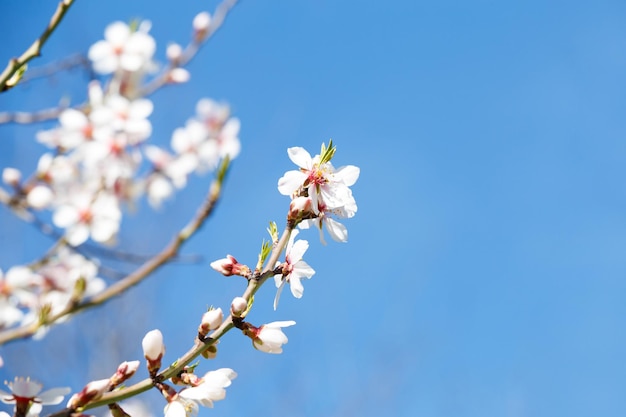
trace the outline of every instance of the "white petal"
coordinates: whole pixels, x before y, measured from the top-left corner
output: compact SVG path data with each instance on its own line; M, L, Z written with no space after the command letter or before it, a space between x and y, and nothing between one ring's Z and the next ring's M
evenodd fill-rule
M304 148L300 147L293 147L288 149L288 155L291 161L300 167L309 170L311 169L313 164L312 159L310 155Z
M352 186L358 179L361 170L357 167L352 165L347 166L343 166L336 170L335 175L338 179L342 181L346 186Z
M284 285L286 281L285 280L281 280L281 282L277 285L278 289L274 300L274 305L273 303L274 310L276 310Z
M79 217L78 210L72 206L67 205L59 207L54 213L53 218L53 223L58 227L65 228L77 222Z
M37 396L40 400L41 404L48 405L53 405L61 403L65 395L69 394L72 390L68 387L55 388L45 391Z
M304 240L299 240L294 243L292 248L288 255L290 262L294 264L301 260L309 245L308 241Z
M326 218L325 225L326 223L326 228L333 239L338 242L347 242L348 237L348 233L346 227L342 224L330 218Z
M315 274L315 270L304 261L302 260L301 260L295 264L293 269L292 272L292 276L295 276L299 278L303 277L306 278L310 278Z
M290 196L303 184L307 177L306 174L299 171L292 170L287 172L279 179L278 184L278 189L281 194L285 195Z
M89 229L87 225L81 223L73 226L67 229L65 236L69 244L73 246L77 246L83 243L88 239L89 235Z
M120 45L126 42L130 35L130 30L129 26L125 23L120 21L116 21L107 26L105 30L105 39L109 42L115 45Z
M301 298L303 294L304 289L302 284L299 278L293 275L290 279L290 288L292 295L296 298Z
M165 417L187 417L187 414L185 408L181 402L177 401L174 401L169 403L165 406L164 411Z
M146 99L137 99L132 102L130 108L129 113L129 117L134 118L146 118L152 114L153 108L153 104L150 100Z
M63 127L70 129L80 129L88 124L88 120L86 116L81 112L77 110L73 109L67 109L63 111L59 117L59 121Z

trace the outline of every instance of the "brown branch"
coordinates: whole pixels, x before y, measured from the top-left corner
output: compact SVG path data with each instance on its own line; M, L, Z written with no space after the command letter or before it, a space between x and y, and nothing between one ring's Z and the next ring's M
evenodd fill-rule
M14 123L21 124L28 124L40 122L57 119L63 111L69 107L62 104L53 108L45 109L33 112L4 112L0 113L0 124Z
M75 0L61 0L57 8L48 25L40 37L18 58L11 59L5 69L0 75L0 92L3 92L15 86L16 82L10 82L12 78L16 73L24 68L25 64L34 58L40 56L42 47L61 21L69 8L73 4Z
M89 308L97 306L122 293L129 288L136 285L146 278L159 268L176 257L181 246L185 242L198 231L213 211L220 197L222 184L230 162L226 158L218 170L218 175L211 185L205 200L194 217L172 240L161 252L121 280L113 284L103 291L87 300L69 305L61 311L47 317L44 323L37 322L0 332L0 345L11 341L30 337L35 334L41 326L52 324L61 318Z

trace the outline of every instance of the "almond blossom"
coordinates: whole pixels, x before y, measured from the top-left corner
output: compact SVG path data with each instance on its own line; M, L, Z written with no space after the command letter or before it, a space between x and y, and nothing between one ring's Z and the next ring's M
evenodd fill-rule
M201 378L199 383L195 386L183 389L178 395L184 399L193 401L205 407L213 408L213 402L224 399L226 395L225 388L231 385L231 381L238 375L232 369L228 368L222 368L217 370L208 372Z
M352 186L357 180L359 175L359 168L351 165L335 169L329 161L332 155L328 157L317 155L313 158L303 147L293 147L288 149L289 158L301 169L289 171L279 180L278 187L280 194L291 196L302 188L307 191L307 195L312 199L313 210L317 211L320 203L331 209L338 208L348 205L356 207L352 194L348 187ZM329 149L334 149L331 144Z
M253 336L253 346L259 350L267 353L278 354L282 353L282 345L288 342L287 336L282 332L281 328L291 326L296 324L295 321L277 321L263 325L254 331L254 329L250 330Z
M294 229L287 244L285 262L282 268L282 275L274 275L275 284L278 289L274 301L274 310L276 310L282 290L286 282L290 283L290 288L292 293L295 298L301 298L303 294L304 288L301 282L302 278L310 278L316 273L302 258L309 246L308 242L304 240L293 241L300 231Z
M83 243L90 237L95 241L103 243L111 241L117 233L121 219L121 212L119 208L117 199L113 195L102 192L95 197L84 193L75 196L66 204L59 207L55 212L53 216L53 221L56 226L67 229L65 235L69 244L73 246L77 246Z
M63 400L64 396L70 392L70 388L55 388L42 392L43 385L28 378L15 377L14 381L4 383L9 387L11 393L0 390L0 401L6 404L15 404L16 415L25 415L29 412L36 415L40 413L42 405L53 405L58 404Z
M149 23L143 22L139 26L138 30L134 31L124 22L117 21L106 27L105 34L105 39L97 42L89 48L88 55L89 59L93 62L93 66L95 71L102 74L109 74L121 70L132 72L143 70L150 70L153 68L152 59L156 46L154 39L147 33L149 29Z

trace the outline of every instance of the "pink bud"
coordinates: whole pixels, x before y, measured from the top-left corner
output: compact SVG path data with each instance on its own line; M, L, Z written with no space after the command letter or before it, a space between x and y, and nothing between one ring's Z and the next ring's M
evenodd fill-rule
M140 363L139 361L133 361L129 362L125 361L119 365L117 370L115 374L110 378L110 382L112 386L117 386L124 382L133 376L138 368Z
M293 199L290 204L289 215L288 213L289 219L297 219L302 217L306 213L311 211L312 201L310 197L299 196Z
M211 263L210 265L212 268L226 276L230 276L234 274L233 270L234 270L236 265L239 265L236 259L232 255L227 255L227 257L222 259L217 260Z
M245 298L241 297L235 297L232 302L231 305L231 314L236 317L239 317L246 311L247 307L247 302Z
M90 402L99 399L103 394L109 390L110 384L109 378L90 382L82 389L80 393L73 395L68 402L67 407L72 409L76 409L84 406Z

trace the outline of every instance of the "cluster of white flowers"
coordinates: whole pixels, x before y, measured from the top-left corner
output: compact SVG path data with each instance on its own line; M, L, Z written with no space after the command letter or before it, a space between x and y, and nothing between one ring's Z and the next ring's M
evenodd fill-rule
M40 157L34 175L27 176L14 167L6 167L2 172L2 181L8 187L9 205L20 214L30 214L43 217L43 211L49 211L51 222L64 235L59 248L34 266L9 268L4 278L0 273L0 329L38 321L43 307L51 315L63 310L75 297L78 276L85 282L79 297L90 297L105 288L105 281L96 277L98 265L66 247L75 248L90 240L99 244L113 245L120 230L126 205L132 207L144 194L151 205L157 207L176 190L185 186L189 175L215 169L223 158L235 159L240 151L239 120L231 116L229 106L204 98L198 101L195 116L172 133L170 151L150 143L152 125L149 119L153 111L153 103L141 95L143 86L159 77L149 77L160 69L154 59L156 43L149 33L149 21L130 24L115 21L105 29L104 40L97 41L89 50L88 56L95 71L103 76L104 80L90 82L88 89L88 102L80 108L67 108L59 114L57 127L38 132L37 140L50 149ZM204 11L194 21L192 42L200 42L199 35L205 36L211 17ZM181 70L181 49L170 46L167 52L169 64L163 71Z
M102 291L107 284L98 275L100 265L82 255L81 245L90 240L100 244L113 244L120 229L125 207L144 195L154 208L187 184L189 175L217 169L222 161L235 159L240 151L240 121L232 116L228 106L206 98L197 103L195 116L173 132L168 150L150 143L153 103L145 97L155 82L175 83L188 81L190 74L181 66L186 62L185 51L175 43L167 48L168 66L164 74L145 81L160 69L154 60L156 43L149 34L150 22L131 24L116 22L106 28L104 38L90 48L88 55L96 72L107 77L106 82L91 82L88 91L88 102L84 107L65 109L59 116L58 125L37 135L39 142L52 149L40 157L35 174L26 180L17 168L4 168L1 180L12 190L8 204L25 218L37 218L39 210L48 210L53 225L62 231L62 238L46 256L30 265L12 267L4 274L0 270L0 330L19 325L32 325L42 335L49 318L67 314L71 306ZM244 295L233 299L226 320L221 308L211 308L203 314L198 330L195 357L201 354L208 359L217 356L217 343L222 334L234 326L251 339L254 348L265 353L280 354L288 340L282 329L295 325L295 321L276 321L257 327L245 320L254 302L254 287L273 277L277 290L273 306L276 310L283 287L288 283L294 298L301 298L305 289L301 280L311 278L316 272L303 258L309 246L308 240L297 239L301 229L317 227L324 245L324 227L334 241L347 242L347 228L337 220L353 217L358 209L350 188L359 178L359 168L349 165L335 169L331 163L336 150L332 141L314 157L301 147L288 148L288 156L300 169L286 172L278 182L278 192L291 197L285 231L280 239L274 222L269 228L273 244L264 244L255 269L240 263L231 255L211 263L211 267L226 276L239 275L249 281ZM195 365L175 363L165 371L161 371L165 350L162 332L152 329L141 341L151 384L163 394L167 403L164 409L165 417L186 417L197 414L200 406L213 407L213 403L223 399L236 374L231 368L223 368L208 372L201 377L195 375ZM60 388L41 393L42 384L18 378L9 384L10 394L0 390L0 400L15 405L15 415L38 416L42 404L59 404L70 389ZM139 361L122 362L111 377L90 382L69 398L66 406L70 413L81 412L103 397L121 387L138 369ZM196 46L212 33L210 14L203 12L194 18L192 44ZM109 407L113 415L128 415L116 402ZM277 261L285 248L284 262ZM185 385L180 390L169 383Z
M328 147L323 146L320 154L313 157L304 149L300 147L293 147L288 149L289 158L298 166L299 170L288 171L278 182L279 193L292 197L292 205L297 208L301 208L300 213L304 218L299 224L300 228L318 227L320 231L320 240L325 244L322 229L323 224L334 241L346 242L348 237L347 228L333 218L352 218L358 209L350 188L357 181L360 171L358 167L349 165L335 169L330 161L334 155L335 149L331 142Z
M55 315L67 307L69 303L91 296L105 289L105 281L97 276L98 268L96 264L77 253L71 251L65 247L60 247L54 252L49 254L45 260L34 266L14 266L4 273L0 272L0 329L9 327L16 324L28 325L42 319L41 314L45 309L47 315ZM45 328L41 327L35 337L42 336L45 332Z

